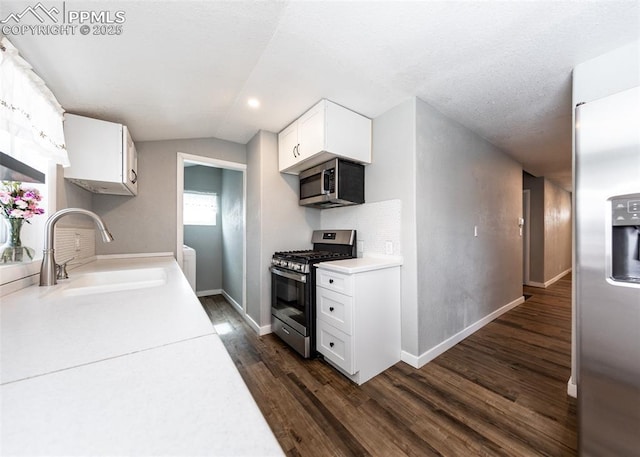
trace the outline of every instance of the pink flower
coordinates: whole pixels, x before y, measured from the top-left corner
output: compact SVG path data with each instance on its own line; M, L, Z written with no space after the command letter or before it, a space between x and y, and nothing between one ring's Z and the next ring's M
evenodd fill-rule
M4 217L24 219L28 219L36 215L44 214L44 209L38 207L38 202L42 200L39 191L34 188L22 188L20 182L2 181L3 186L0 190L0 212Z

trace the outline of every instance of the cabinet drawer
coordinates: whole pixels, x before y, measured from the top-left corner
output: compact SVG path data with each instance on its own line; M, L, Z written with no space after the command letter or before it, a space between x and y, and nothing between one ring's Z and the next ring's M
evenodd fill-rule
M317 340L317 349L324 357L349 374L355 374L352 343L352 337L344 333L321 320L317 320L318 331Z
M317 318L326 322L338 329L350 335L352 334L353 308L353 300L350 296L344 295L322 287L316 288L317 300Z
M319 268L316 275L317 286L326 288L338 292L351 296L353 293L353 278L352 276L326 270Z

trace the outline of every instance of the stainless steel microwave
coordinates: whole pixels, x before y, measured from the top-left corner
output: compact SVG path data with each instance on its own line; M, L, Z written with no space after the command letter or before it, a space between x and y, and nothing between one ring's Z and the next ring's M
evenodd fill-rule
M304 171L299 174L300 186L300 205L321 208L327 208L360 204L364 203L364 165L336 158Z

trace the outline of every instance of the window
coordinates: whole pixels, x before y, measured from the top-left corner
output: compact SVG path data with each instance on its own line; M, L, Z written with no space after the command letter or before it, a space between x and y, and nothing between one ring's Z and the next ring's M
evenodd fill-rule
M217 194L213 193L205 193L189 191L185 191L183 195L183 225L192 225L215 226L216 224L218 209L217 198Z

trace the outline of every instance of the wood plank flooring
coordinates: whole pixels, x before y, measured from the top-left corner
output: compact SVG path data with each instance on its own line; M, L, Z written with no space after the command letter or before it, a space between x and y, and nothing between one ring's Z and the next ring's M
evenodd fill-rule
M321 360L304 360L274 335L258 337L244 322L237 312L219 295L200 299L214 325L227 323L231 331L220 336L222 340L284 451L290 456L573 456L577 454L576 402L565 393L570 370L571 320L571 276L568 275L547 289L525 288L524 293L531 296L526 302L500 317L419 370L401 362L363 385L357 387Z

